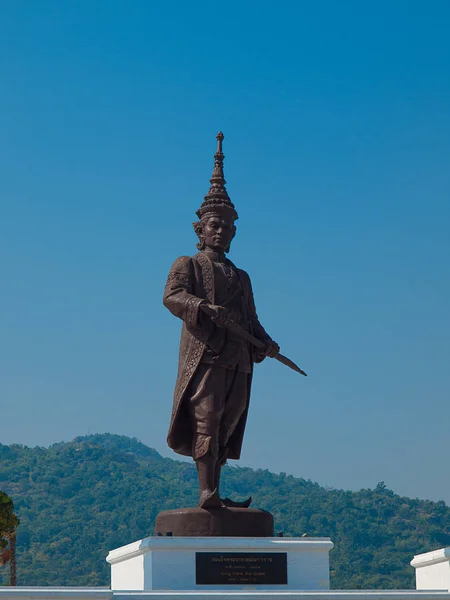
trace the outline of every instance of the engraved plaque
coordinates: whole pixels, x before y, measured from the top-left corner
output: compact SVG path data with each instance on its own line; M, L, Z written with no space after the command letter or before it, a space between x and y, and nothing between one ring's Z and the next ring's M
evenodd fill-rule
M287 584L287 553L243 552L236 553L228 552L217 553L207 552L196 552L196 585L231 585L236 584L243 585L274 585Z

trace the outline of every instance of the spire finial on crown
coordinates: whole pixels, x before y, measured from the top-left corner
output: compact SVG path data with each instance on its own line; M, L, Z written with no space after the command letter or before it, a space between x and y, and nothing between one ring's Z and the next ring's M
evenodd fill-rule
M218 142L216 152L214 156L214 165L210 181L211 185L209 190L200 208L196 213L200 219L205 215L211 213L211 214L218 213L222 214L227 213L231 216L233 220L237 220L238 216L233 204L230 199L225 186L226 182L224 177L223 166L224 155L222 151L222 144L224 137L223 133L219 132L216 137Z
M224 138L224 134L220 131L216 136L216 138L218 141L217 149L216 153L218 153L222 154L222 142Z

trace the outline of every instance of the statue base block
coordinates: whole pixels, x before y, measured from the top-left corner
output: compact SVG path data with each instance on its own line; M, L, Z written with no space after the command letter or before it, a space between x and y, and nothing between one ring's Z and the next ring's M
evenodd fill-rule
M106 559L111 566L111 591L136 591L177 590L186 592L208 590L235 592L239 590L269 591L274 590L329 590L329 552L334 544L327 538L221 537L154 536L111 551ZM201 593L195 597L202 598Z
M190 508L183 508L174 510L163 511L158 514L155 524L155 535L183 537L189 536L198 537L274 537L274 525L273 516L268 512L263 510L247 508L224 508L212 509Z

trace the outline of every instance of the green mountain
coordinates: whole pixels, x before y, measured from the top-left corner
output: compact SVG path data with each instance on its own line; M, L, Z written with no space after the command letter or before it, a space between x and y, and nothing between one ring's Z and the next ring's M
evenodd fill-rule
M195 506L197 499L197 484L194 464L166 459L137 440L117 435L106 434L75 438L73 442L55 444L48 448L0 445L0 488L12 497L21 524L18 530L18 585L109 585L109 570L105 558L109 550L153 534L154 519L159 511L184 506ZM236 467L225 467L222 493L243 498L251 492L255 506L272 511L277 529L287 536L330 536L336 546L330 554L332 587L336 589L379 588L414 588L414 571L409 562L415 554L450 545L450 508L444 503L399 497L381 483L373 490L366 489L355 492L325 489L313 482L267 471ZM0 584L7 581L8 569L4 566L0 571Z

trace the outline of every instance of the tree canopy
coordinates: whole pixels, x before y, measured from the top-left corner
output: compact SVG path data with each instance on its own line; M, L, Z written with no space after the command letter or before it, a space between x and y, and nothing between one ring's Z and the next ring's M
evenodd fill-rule
M19 524L19 520L14 511L14 507L12 499L4 492L0 490L0 567L10 561L10 585L16 585L16 571L15 552L16 530Z
M15 515L13 501L5 492L0 490L0 550L4 549L8 544L9 539L14 533L19 523L19 518Z

